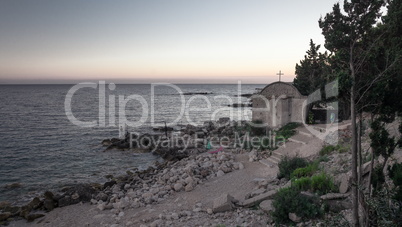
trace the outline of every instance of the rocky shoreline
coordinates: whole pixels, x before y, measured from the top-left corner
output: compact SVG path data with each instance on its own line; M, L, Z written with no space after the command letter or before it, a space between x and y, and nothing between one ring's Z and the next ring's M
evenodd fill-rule
M22 218L30 222L42 217L48 212L58 207L63 207L75 204L89 202L96 204L99 210L112 209L120 211L127 207L131 207L136 208L158 203L164 200L172 194L181 191L192 191L196 185L201 184L205 181L215 177L219 177L227 173L244 168L243 164L234 161L233 153L240 153L241 149L230 150L230 153L222 152L218 152L214 154L208 154L204 143L190 139L188 149L178 146L168 149L159 148L154 150L154 154L159 155L166 160L162 163L156 162L154 166L150 166L145 170L138 170L134 172L127 171L126 175L116 177L109 181L102 184L93 183L89 184L80 184L63 188L57 192L46 191L43 195L32 199L28 204L21 206L15 206L8 202L0 202L0 223L5 224L10 221L17 220ZM231 137L233 143L234 135L233 130L238 127L238 122L230 122L228 118L223 118L216 122L207 122L202 126L196 126L188 125L180 130L184 136L191 136L196 135L200 138L206 138L212 136L226 136ZM116 148L121 149L127 149L127 140L111 139L102 141L103 145L110 149Z
M22 218L30 222L43 217L49 212L58 207L63 207L75 204L89 202L97 207L100 211L109 210L118 217L124 215L124 209L144 207L157 204L163 201L173 194L181 191L190 192L198 185L208 180L220 177L230 172L243 169L244 165L240 162L234 161L234 154L223 152L212 154L207 153L198 155L194 155L184 158L179 161L166 161L163 163L157 163L155 167L150 167L144 171L129 172L125 175L117 177L110 181L106 182L102 185L98 184L81 184L70 187L63 188L60 192L54 193L47 190L41 197L36 197L29 203L21 207L13 206L9 203L5 202L0 203L1 216L1 221L5 224L10 221L17 220ZM219 206L212 209L206 210L209 214L232 210L232 206L228 209ZM166 221L175 220L174 213L170 219L169 216L161 216ZM200 207L196 208L192 211L197 213L202 211ZM187 213L179 216L190 216Z

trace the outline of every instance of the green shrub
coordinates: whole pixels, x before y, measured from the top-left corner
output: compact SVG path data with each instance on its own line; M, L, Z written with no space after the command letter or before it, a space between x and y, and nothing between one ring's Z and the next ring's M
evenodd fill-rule
M388 167L389 175L389 176L392 180L396 188L396 193L394 197L395 200L400 201L402 202L402 163L398 163L400 164L395 164L391 167Z
M293 187L286 188L280 189L274 198L273 204L274 210L272 213L272 217L276 224L284 224L291 223L288 217L288 213L295 213L304 220L306 220L317 217L321 216L323 212L322 211L319 204L319 197L311 197L301 194L297 188Z
M292 123L289 123L284 126L277 131L276 134L278 138L282 136L283 137L286 139L287 139L296 134L296 130L295 129L300 126L300 123L290 122Z
M336 190L335 184L330 176L323 172L321 174L315 175L311 177L311 190L320 194L325 194L331 192L335 192Z
M388 191L384 186L382 189L377 191L376 195L370 198L367 198L367 204L370 213L369 218L369 226L388 226L393 227L400 226L400 223L402 223L402 205L397 201L393 199L395 196L395 190Z
M320 162L316 161L309 164L305 167L303 168L299 168L293 171L292 176L290 177L294 178L294 177L298 178L302 177L311 176L318 170L319 163Z
M330 227L350 227L351 225L345 217L345 216L339 213L332 216L326 217L326 219L324 221L323 226Z
M328 162L329 161L329 157L326 155L322 156L320 156L318 160L318 162Z
M279 170L278 177L279 179L282 178L290 179L291 175L295 169L306 167L308 164L308 163L305 159L298 157L294 157L290 158L286 156L281 159L281 160L278 164Z
M382 166L378 166L374 168L373 171L371 178L372 185L374 190L373 193L375 194L377 190L379 190L385 182L385 177L383 171Z
M350 148L346 146L344 146L336 145L339 147L337 149L339 153L344 153L348 152Z
M297 178L292 181L292 187L294 187L302 191L307 191L311 189L311 182L312 182L310 177L300 177L302 178Z
M299 178L294 178L292 181L292 187L294 187L300 190L305 191L311 191L317 193L321 195L331 192L335 192L336 188L331 177L325 173L320 173L320 174L309 177L308 176Z
M331 153L332 151L336 150L336 147L332 145L329 145L325 146L321 149L319 153L321 157L322 156L327 155Z

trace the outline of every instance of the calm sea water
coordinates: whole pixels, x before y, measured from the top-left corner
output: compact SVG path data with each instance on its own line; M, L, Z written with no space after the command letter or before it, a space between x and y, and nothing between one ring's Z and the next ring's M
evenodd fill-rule
M199 124L212 118L227 117L247 119L251 116L250 108L230 108L224 107L231 103L246 102L247 98L239 98L235 96L239 93L252 93L263 85L241 85L241 91L237 85L176 85L183 93L207 92L212 94L197 96L192 95L181 96L176 89L168 86L155 86L153 96L151 85L116 85L115 89L111 90L106 85L105 127L99 126L86 128L75 125L66 117L65 104L66 95L73 85L0 85L0 201L24 201L45 190L54 190L66 185L85 182L106 182L105 174L120 174L134 168L145 168L160 158L151 154L137 154L126 151L111 151L103 152L104 148L100 143L104 138L118 137L119 110L123 105L119 103L119 96L126 98L130 95L140 95L146 102L146 106L138 101L129 101L123 110L128 121L137 122L142 118L145 123L135 127L128 127L129 131L142 132L151 131L151 116L158 125L162 121L172 122L177 120L179 124L187 124L189 119L193 122ZM99 121L99 90L92 88L81 88L72 97L71 109L74 117L81 121ZM20 183L22 187L8 190L5 186L13 183ZM115 109L115 117L109 117L109 111ZM212 105L208 106L207 100ZM114 100L114 104L108 100ZM150 114L153 108L154 114Z

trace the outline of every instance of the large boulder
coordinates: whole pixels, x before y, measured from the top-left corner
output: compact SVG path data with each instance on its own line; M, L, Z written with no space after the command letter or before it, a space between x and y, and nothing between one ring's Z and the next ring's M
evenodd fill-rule
M76 204L82 201L83 202L89 202L92 198L92 197L96 195L98 191L93 187L89 184L80 184L67 188L64 194L58 201L58 205L61 207L66 206L72 204Z
M4 213L0 213L0 222L3 221L7 220L10 216L11 217L12 214L10 212L6 212Z
M234 203L234 198L230 195L226 193L222 195L214 200L213 205L213 211L214 213L230 211L231 210L234 208L233 201Z
M30 222L31 222L38 218L44 217L46 215L39 213L32 213L34 214L30 214L25 217L29 223Z
M272 204L273 200L265 200L261 202L259 206L261 209L262 210L267 213L269 213L274 210L274 208Z
M339 176L341 177L338 177L338 182L340 182L339 187L339 192L343 194L347 192L348 192L350 184L350 178L351 178L350 174L346 173Z
M352 202L350 200L346 199L344 200L329 200L325 201L325 203L327 206L329 210L329 211L333 212L338 213L343 210L347 210L352 208Z
M290 220L296 223L302 222L301 221L301 217L297 216L297 214L293 213L289 213L288 216Z
M249 162L253 162L258 160L257 155L257 151L253 149L248 155L249 157Z

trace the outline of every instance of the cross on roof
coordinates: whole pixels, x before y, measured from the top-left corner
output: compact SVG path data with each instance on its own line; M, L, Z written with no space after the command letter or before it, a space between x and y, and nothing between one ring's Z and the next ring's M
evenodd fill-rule
M279 75L279 81L281 81L281 75L284 75L281 71L280 69L279 73L275 74L278 75Z

